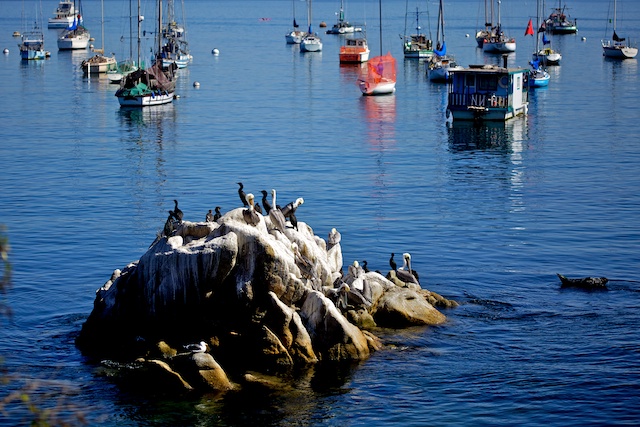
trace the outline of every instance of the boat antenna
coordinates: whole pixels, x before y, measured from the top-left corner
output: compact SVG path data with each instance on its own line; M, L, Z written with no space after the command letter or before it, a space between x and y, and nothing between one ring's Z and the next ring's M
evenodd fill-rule
M382 49L382 11L381 0L379 0L379 14L380 30L379 28L380 34L380 56L384 55L383 54Z

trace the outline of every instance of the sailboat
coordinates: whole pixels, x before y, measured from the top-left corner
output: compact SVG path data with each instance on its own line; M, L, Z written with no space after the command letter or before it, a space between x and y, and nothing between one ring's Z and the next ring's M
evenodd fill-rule
M74 6L77 12L73 22L62 32L58 38L57 43L59 50L68 50L85 49L89 46L90 35L89 31L84 27L81 4L76 8L74 0Z
M525 37L530 34L536 38L535 43L535 48L533 58L529 63L532 68L529 73L528 80L530 87L540 87L547 86L550 80L550 76L547 71L543 68L541 63L542 59L536 55L540 52L539 43L540 38L538 34L534 34L531 18L525 31ZM537 26L539 23L540 5L538 0L537 4L536 21ZM544 28L542 31L538 30L538 33L542 32L544 37Z
M547 31L553 34L573 34L578 31L577 24L576 20L572 21L568 19L567 15L565 14L566 4L563 8L561 4L562 0L558 0L558 7L551 13L549 17L545 22Z
M119 102L122 107L142 107L166 104L171 102L174 98L176 79L174 72L177 67L174 63L167 70L163 70L160 50L162 42L162 0L157 0L158 14L156 49L156 59L151 67L137 70L127 75L121 80L120 87L115 94ZM140 20L138 17L138 65L140 62ZM138 0L138 11L137 16L140 17L140 0Z
M619 37L616 32L617 20L617 0L614 0L613 25L613 35L612 40L602 40L603 54L606 57L620 59L629 59L637 57L638 50L636 46L633 46L623 38Z
M403 52L405 58L430 58L433 54L432 40L423 33L422 34L419 19L421 13L416 5L415 18L416 21L415 26L416 33L407 35L407 22L409 13L408 8L408 0L406 1L405 24L405 30L403 38ZM427 12L426 11L428 17L428 10Z
M493 27L493 0L484 0L484 14L485 28L477 32L475 37L477 44L479 48L483 48L484 40L489 38L491 36ZM490 5L491 9L490 14L488 8L488 1L491 1Z
M306 34L306 32L299 30L299 26L296 20L296 15L295 4L297 0L292 0L293 25L293 29L285 35L286 40L287 44L300 44L302 40Z
M41 60L46 58L46 52L44 49L44 35L40 21L41 12L36 11L36 18L33 29L28 31L23 31L21 38L21 43L18 44L21 58L23 60Z
M115 70L117 67L117 61L114 55L109 57L104 56L104 0L101 0L101 35L102 45L100 49L96 49L92 48L92 51L97 54L81 62L81 68L84 74L93 74L106 73L111 70Z
M188 43L186 39L186 33L184 27L176 22L175 17L174 0L168 0L167 5L167 24L162 30L162 34L164 41L161 49L163 68L168 69L171 64L175 64L179 68L186 68L192 57L189 52ZM183 22L184 20L184 0L182 0Z
M308 0L308 33L303 37L301 41L300 46L302 52L318 52L322 50L323 45L321 39L313 32L312 27L312 0Z
M124 60L118 61L115 69L108 70L106 74L111 83L119 84L123 77L141 68L143 68L140 63L136 63L133 58L133 30L132 21L133 17L132 4L132 0L129 0L129 57ZM139 14L135 16L138 21L138 26L142 19L142 18ZM120 40L124 40L124 36L122 36Z
M380 55L373 58L367 62L367 66L363 68L358 79L358 85L363 95L383 95L395 93L396 77L396 61L389 51L386 55L382 55L382 42L383 38L382 29L382 11L381 0L379 0L380 43Z
M344 7L344 0L341 0L340 9L338 13L338 19L337 23L332 26L333 27L325 32L328 34L347 34L357 32L361 32L362 28L354 25L345 20Z
M489 53L505 53L514 52L516 49L516 39L507 37L502 30L501 23L501 0L497 0L498 8L498 16L497 25L490 35L483 40L483 51Z
M426 72L429 80L436 82L446 82L450 80L452 71L464 69L462 67L457 65L453 56L447 54L444 27L444 11L443 0L440 0L439 5L437 36L437 45L433 55L429 61Z

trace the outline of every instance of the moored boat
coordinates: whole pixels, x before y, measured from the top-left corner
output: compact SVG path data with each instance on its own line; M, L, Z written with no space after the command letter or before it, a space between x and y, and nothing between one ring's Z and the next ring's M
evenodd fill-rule
M419 18L421 13L417 6L415 11L416 21L415 28L416 32L411 34L407 34L407 22L409 13L408 10L408 0L407 1L407 7L405 15L405 30L403 38L403 52L405 58L429 58L433 56L433 47L432 40L423 33L420 24Z
M426 72L430 81L437 82L448 82L450 79L453 71L464 68L457 65L453 56L448 54L445 40L444 21L444 9L443 0L440 0L439 7L437 33L437 46L432 57L430 59L428 63Z
M101 35L102 45L100 49L91 48L95 55L85 60L80 64L84 74L103 74L117 69L117 61L114 55L108 57L104 55L104 0L101 0Z
M179 68L186 68L191 60L188 42L186 38L186 31L183 25L179 24L176 20L175 15L174 0L168 0L167 5L167 25L162 29L163 43L161 48L162 62L164 68L167 69L171 64L175 64ZM184 20L184 0L182 0L182 14Z
M515 38L509 37L503 31L501 23L501 0L497 0L498 7L497 24L496 28L492 30L490 34L484 38L482 47L484 52L491 53L508 53L516 51L516 42Z
M505 121L521 115L526 115L528 111L528 78L529 70L522 68L507 68L505 62L504 67L492 65L473 65L453 73L452 83L449 87L447 113L447 117L452 117L453 121Z
M25 32L22 35L22 40L20 44L18 44L22 60L41 60L46 58L46 53L44 49L44 36L42 31L36 26L33 31Z
M577 24L577 20L570 20L567 14L565 13L566 7L561 4L562 0L559 0L558 7L553 9L553 11L545 21L545 30L553 34L573 34L578 31Z
M353 24L352 24L345 20L344 4L344 0L341 0L340 9L338 13L338 19L337 23L332 26L333 27L325 32L328 34L348 34L356 32L361 32L362 28Z
M362 37L357 37L349 36L345 39L345 43L340 48L339 59L340 63L362 63L368 61L370 52L366 38Z
M380 48L380 55L370 59L367 63L366 67L362 68L357 82L362 94L367 96L376 95L389 95L395 92L396 81L397 77L396 72L396 61L389 51L386 55L382 55L382 43L383 39L382 22L382 9L381 0L379 0Z
M613 33L612 40L602 40L601 42L603 49L603 54L605 57L617 59L631 59L636 57L638 52L637 46L633 46L626 38L619 37L616 32L617 22L617 0L614 0L613 25Z
M76 11L74 3L72 0L61 0L58 5L54 13L54 16L48 20L48 28L61 28L63 29L69 27L73 23L76 16Z
M312 27L312 0L308 0L308 30L307 34L303 37L300 43L300 48L302 52L321 52L323 45L321 39L313 32Z
M68 50L85 49L88 47L91 36L89 32L84 25L81 5L76 8L77 13L71 25L68 26L59 36L57 41L58 49L61 50Z

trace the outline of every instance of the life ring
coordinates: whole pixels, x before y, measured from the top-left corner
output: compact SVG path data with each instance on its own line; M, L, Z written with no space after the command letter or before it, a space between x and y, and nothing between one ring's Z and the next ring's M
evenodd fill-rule
M509 80L507 76L504 76L500 78L498 82L499 86L503 88L507 88L509 83Z

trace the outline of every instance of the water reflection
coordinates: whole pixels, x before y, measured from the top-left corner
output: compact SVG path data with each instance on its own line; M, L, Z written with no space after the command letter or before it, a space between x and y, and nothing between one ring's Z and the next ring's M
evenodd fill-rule
M490 150L508 153L515 150L522 146L522 142L526 135L527 123L526 118L518 118L506 122L486 123L478 124L474 122L455 122L447 127L448 139L450 150L454 152L459 151Z

